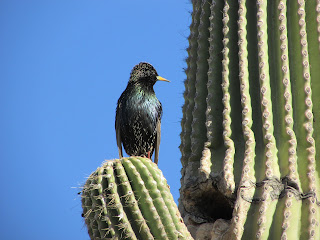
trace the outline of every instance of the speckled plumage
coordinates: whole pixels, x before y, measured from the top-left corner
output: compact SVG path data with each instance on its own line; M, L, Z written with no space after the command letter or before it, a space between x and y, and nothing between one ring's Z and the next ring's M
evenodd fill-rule
M155 151L154 163L158 163L158 158L161 130L160 130L162 111L162 106L155 94L153 87L157 80L166 80L158 76L156 71L151 64L142 62L137 65L132 69L127 87L118 100L116 111L116 119L115 124L118 148L120 158L123 156L121 143L122 144L127 154L131 156L152 156L154 151Z

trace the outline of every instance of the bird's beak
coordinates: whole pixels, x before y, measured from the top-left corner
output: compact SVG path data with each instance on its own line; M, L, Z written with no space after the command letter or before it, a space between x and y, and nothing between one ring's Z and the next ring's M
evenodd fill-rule
M163 81L170 82L170 81L160 76L155 77L158 79L156 80Z

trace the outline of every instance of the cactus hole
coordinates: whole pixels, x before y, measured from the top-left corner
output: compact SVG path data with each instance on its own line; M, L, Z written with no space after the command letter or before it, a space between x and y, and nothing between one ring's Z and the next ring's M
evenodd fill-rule
M230 220L232 217L233 208L231 207L230 203L223 194L218 191L219 190L212 191L212 188L211 191L207 191L203 192L202 193L197 202L197 206L201 213L209 219L214 221L217 219L223 219Z

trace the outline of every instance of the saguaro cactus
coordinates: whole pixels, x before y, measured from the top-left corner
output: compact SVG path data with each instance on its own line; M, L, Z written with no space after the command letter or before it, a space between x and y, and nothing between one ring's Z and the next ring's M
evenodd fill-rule
M180 212L193 236L197 239L320 239L320 163L320 0L256 0L198 0L192 0L193 10L190 31L185 87L181 138L182 172L179 206ZM83 213L91 239L191 239L173 200L161 171L146 158L131 157L107 162L89 177L82 192Z
M181 140L182 164L183 164L179 208L189 229L193 232L200 224L219 222L224 218L225 232L218 235L224 239L320 239L320 175L320 1L286 0L246 0L206 0L198 1L194 0L190 32L185 85ZM216 225L212 224L207 235L214 235Z
M166 181L156 164L152 163L150 159L137 157L130 157L105 162L101 167L91 174L86 183L82 192L82 201L83 213L90 237L92 240L113 239L192 239L184 224L177 207L170 192Z

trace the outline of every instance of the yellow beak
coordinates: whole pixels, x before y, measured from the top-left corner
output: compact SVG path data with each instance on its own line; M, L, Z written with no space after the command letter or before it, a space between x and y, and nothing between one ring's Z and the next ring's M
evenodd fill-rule
M170 82L170 81L160 76L155 77L158 79L156 80L163 81Z

